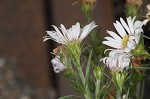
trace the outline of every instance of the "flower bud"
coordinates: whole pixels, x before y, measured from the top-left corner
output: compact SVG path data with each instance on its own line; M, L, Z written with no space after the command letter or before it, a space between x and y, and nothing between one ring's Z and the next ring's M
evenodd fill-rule
M102 76L102 72L100 66L96 66L98 67L95 67L94 74L95 78L99 80L100 80Z
M141 0L128 0L126 1L127 5L129 5L141 7L143 5L143 1Z
M91 14L94 8L95 3L96 5L96 0L82 0L81 3L81 8L86 17L88 22L92 21L91 20Z
M133 16L131 17L137 16L138 17L140 13L140 8L143 4L143 1L141 0L127 0L126 3L126 15L129 16Z
M96 3L98 1L96 0L82 0L82 3L88 4L92 4L92 5Z
M149 54L145 49L144 45L141 43L136 46L136 47L132 52L133 55L136 56L142 56L143 55L147 57L150 56Z
M117 90L121 91L125 80L127 75L125 72L115 72L112 74L112 78L117 89Z

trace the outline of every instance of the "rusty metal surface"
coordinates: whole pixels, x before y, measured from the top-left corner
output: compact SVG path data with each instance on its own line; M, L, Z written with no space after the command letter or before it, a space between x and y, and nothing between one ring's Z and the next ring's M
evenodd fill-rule
M42 38L45 34L44 35L45 28L44 21L42 0L0 0L0 55L3 56L8 57L12 57L16 59L18 63L20 70L24 73L24 77L35 85L44 87L45 88L49 87L50 83L49 80L48 61L49 61L46 54L46 47L44 43L43 45Z

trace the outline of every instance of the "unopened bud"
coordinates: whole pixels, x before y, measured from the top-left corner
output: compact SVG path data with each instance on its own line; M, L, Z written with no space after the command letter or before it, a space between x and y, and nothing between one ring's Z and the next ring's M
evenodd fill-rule
M82 3L91 4L93 5L94 4L98 1L96 0L82 0Z
M96 79L100 80L102 76L102 72L100 66L96 66L98 67L95 67L94 71L94 75Z
M143 5L143 1L141 0L128 0L126 1L127 5L131 5L141 7Z

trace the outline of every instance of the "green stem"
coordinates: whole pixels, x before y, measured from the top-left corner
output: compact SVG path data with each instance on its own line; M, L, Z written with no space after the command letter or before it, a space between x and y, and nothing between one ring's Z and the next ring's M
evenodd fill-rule
M86 94L84 95L86 99L92 99L92 96L91 95L88 87L85 83L85 78L81 67L79 67L78 70L78 72L82 81Z
M78 59L75 63L76 63L78 72L81 79L83 85L86 93L84 94L86 95L84 95L86 99L93 99L91 95L90 91L88 87L89 86L85 84L86 79L83 73L82 68Z
M145 84L144 79L141 84L142 89L141 87L141 93L140 97L142 98L139 99L143 99L144 94L144 90Z
M92 19L92 17L91 13L86 13L86 15L85 15L88 23L90 23Z
M100 88L100 82L98 81L96 81L95 88L96 86L95 95L95 99L99 99L98 95Z
M120 90L117 90L117 99L122 99L121 92Z

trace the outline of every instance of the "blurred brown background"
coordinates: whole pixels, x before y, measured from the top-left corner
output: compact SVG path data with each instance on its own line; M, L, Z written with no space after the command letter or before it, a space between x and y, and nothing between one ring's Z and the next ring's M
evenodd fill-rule
M38 99L54 99L59 96L67 95L73 93L69 87L69 84L63 79L62 74L55 74L52 67L50 63L51 57L49 52L57 45L53 41L43 42L43 37L46 33L44 32L47 30L51 30L51 24L58 26L62 23L68 28L73 24L75 24L75 19L78 19L79 21L84 23L85 21L84 17L80 9L80 4L72 5L76 0L0 0L0 58L3 59L16 61L15 62L16 65L11 65L8 67L16 66L15 72L21 72L21 81L25 82L31 86L34 86L46 90L50 90L50 98L35 98ZM107 29L112 30L113 26L112 24L114 19L116 19L121 16L124 16L124 13L122 13L122 9L124 9L124 6L125 0L96 0L98 1L94 10L93 14L93 18L100 27L102 27L100 34L104 36ZM13 99L11 98L0 98L1 99ZM30 97L25 99L35 99ZM13 98L16 99L23 99L25 98Z

